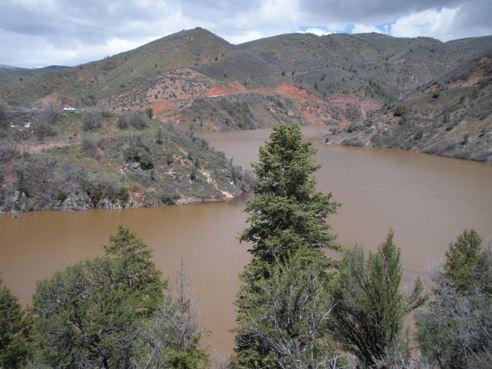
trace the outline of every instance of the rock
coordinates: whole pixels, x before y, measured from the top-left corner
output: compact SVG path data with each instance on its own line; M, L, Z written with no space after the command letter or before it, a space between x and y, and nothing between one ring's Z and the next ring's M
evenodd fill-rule
M103 198L98 204L98 208L112 210L119 210L125 208L125 204L122 204L118 199L116 202L112 202L112 201L106 198Z
M53 210L67 211L71 211L86 210L91 208L91 202L89 197L85 193L77 192L71 192L63 202L58 203L53 206Z

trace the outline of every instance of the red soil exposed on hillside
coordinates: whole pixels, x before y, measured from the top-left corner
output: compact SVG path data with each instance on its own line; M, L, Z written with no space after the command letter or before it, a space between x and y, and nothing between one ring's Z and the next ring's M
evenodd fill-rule
M381 108L382 104L378 101L374 99L363 99L348 97L335 96L325 100L329 105L342 111L347 112L355 109L360 110L363 119L366 119L369 113L370 113Z
M56 92L50 94L43 97L33 104L33 108L41 110L44 109L50 105L54 105L59 107L63 107L66 101L66 98L65 98L58 93Z
M90 85L91 82L94 77L94 75L89 69L89 67L85 67L82 69L77 69L77 77L78 81L84 82L86 86Z
M488 56L485 56L480 59L476 65L467 77L466 79L462 79L454 82L449 83L449 88L462 87L469 87L474 85L481 81L492 68L492 57Z
M177 108L177 104L176 100L166 100L164 101L156 101L152 102L152 111L154 116L159 116L161 113L176 109Z
M211 88L205 92L202 96L207 97L219 96L232 94L236 93L240 93L247 92L247 89L237 81L233 81L231 84L224 86L217 85Z
M267 95L279 95L291 98L295 100L319 100L320 98L314 95L310 94L305 90L301 88L292 85L288 83L284 83L274 88L261 88L257 89L258 92Z
M297 102L299 108L303 113L306 124L311 125L323 125L335 123L347 123L355 119L366 119L369 114L381 107L381 103L374 99L364 99L342 96L334 96L323 100L320 97L316 96L301 88L287 83L285 83L273 88L261 88L256 91L266 95L279 95L293 100Z
M371 112L380 108L382 104L374 99L361 99L356 97L338 96L332 96L326 99L317 96L304 89L288 83L283 83L275 87L249 90L236 80L230 82L220 81L188 68L163 73L156 78L151 86L143 84L127 90L110 98L110 104L114 110L142 110L142 106L152 106L154 118L176 118L177 110L186 105L196 98L212 98L218 96L225 96L242 93L253 92L268 96L279 95L292 101L297 107L298 112L303 115L307 125L346 124L355 120L366 119Z

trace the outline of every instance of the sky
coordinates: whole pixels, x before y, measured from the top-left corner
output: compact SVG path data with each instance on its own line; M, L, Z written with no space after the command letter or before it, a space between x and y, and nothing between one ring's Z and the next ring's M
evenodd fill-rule
M492 0L241 0L237 1L215 0L47 0L0 0L0 64L28 67L37 67L51 65L75 65L99 59L131 49L158 38L186 29L201 27L205 28L234 44L284 33L303 32L317 34L378 32L400 37L430 36L445 41L460 38L492 34Z

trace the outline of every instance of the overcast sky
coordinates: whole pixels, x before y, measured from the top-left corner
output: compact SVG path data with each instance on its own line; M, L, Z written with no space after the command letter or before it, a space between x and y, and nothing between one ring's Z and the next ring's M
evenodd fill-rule
M320 35L338 32L354 33L367 32L379 32L402 37L429 36L445 41L458 38L492 34L492 0L280 0L243 0L237 1L215 0L131 0L124 1L100 0L0 0L0 64L31 67L51 65L75 65L94 60L136 47L157 38L182 30L199 26L208 29L234 44L264 37L291 32L310 32Z

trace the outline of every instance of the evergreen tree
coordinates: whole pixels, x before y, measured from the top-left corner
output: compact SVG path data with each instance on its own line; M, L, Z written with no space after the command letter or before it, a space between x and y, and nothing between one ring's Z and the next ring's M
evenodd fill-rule
M483 289L487 289L489 293L492 293L492 281L491 277L486 253L481 249L482 240L478 234L473 228L469 230L465 230L458 236L456 241L451 243L446 254L446 261L444 265L444 276L450 279L456 289L460 292L465 292L478 284Z
M376 367L384 364L385 358L389 351L396 347L405 315L424 303L425 299L422 294L422 284L418 279L411 295L406 298L399 290L401 280L400 259L400 253L393 240L393 232L390 232L385 240L378 248L377 253L370 253L368 260L365 260L363 251L360 247L347 251L342 262L338 279L333 294L334 301L332 329L336 338L346 350L356 355L365 367Z
M29 349L30 341L29 334L31 326L30 315L23 311L17 299L3 284L2 280L0 280L0 368L11 369L21 368L29 354Z
M319 167L314 161L315 150L311 144L302 140L302 134L298 125L290 124L275 128L269 139L264 146L260 148L259 161L252 165L257 178L255 196L248 203L246 208L249 226L240 234L240 240L250 242L253 247L249 250L253 256L271 265L277 259L281 261L289 257L291 253L301 247L306 247L312 249L319 249L328 247L335 248L333 241L335 237L328 232L330 228L326 221L327 216L334 213L339 205L331 199L331 194L326 195L315 190L316 181L314 174Z
M483 250L481 245L482 241L473 229L469 231L465 230L449 248L444 266L433 275L434 285L429 303L423 311L416 315L417 337L423 352L427 357L433 360L443 369L482 369L489 368L492 361L492 254L491 249Z
M334 238L326 221L327 216L334 213L339 205L331 199L331 194L327 195L315 191L316 182L314 174L318 167L314 161L315 150L310 143L303 141L300 128L296 125L283 125L274 129L268 141L260 150L258 162L252 165L257 178L255 197L247 203L248 227L240 234L240 240L251 243L252 260L245 268L241 276L241 286L236 303L238 307L238 325L235 348L237 355L235 365L241 368L279 368L288 367L309 353L310 359L304 363L319 363L323 359L321 352L327 354L325 337L325 315L328 311L329 300L324 293L328 278L327 268L331 261L322 253L322 248L335 248ZM316 329L312 331L310 326L309 313L316 323ZM285 324L279 322L285 319Z
M276 263L271 267L270 278L257 281L254 290L243 289L240 296L242 305L249 308L240 310L238 318L239 324L236 341L238 356L235 363L239 368L314 368L318 367L327 368L333 357L334 350L330 341L327 337L327 327L332 306L328 292L325 265L322 261L312 261L307 268L304 261L301 249L285 263ZM247 267L244 274L251 272Z
M135 293L141 301L138 302L140 314L147 316L151 315L155 310L161 299L163 289L168 283L161 280L161 274L157 269L152 260L152 252L142 240L138 239L135 233L131 231L125 226L120 225L115 235L110 236L109 244L104 246L105 253L115 264L114 273L116 280L120 281L127 288Z
M59 368L91 367L104 368L133 368L143 351L142 342L139 336L139 327L153 315L163 297L163 289L165 285L150 258L150 250L125 227L120 226L116 235L111 237L109 245L105 247L106 257L87 260L55 274L52 278L39 282L33 297L34 323L36 350L35 362L43 363L49 366Z

